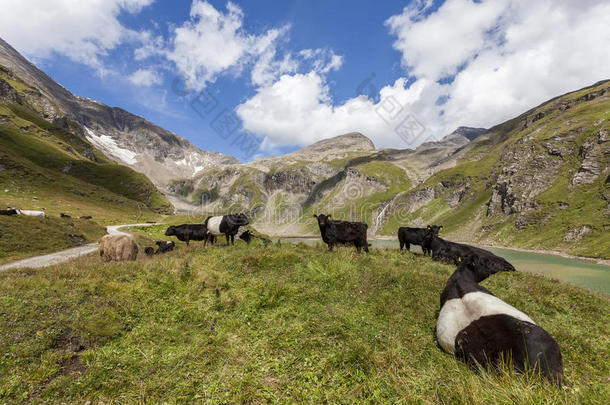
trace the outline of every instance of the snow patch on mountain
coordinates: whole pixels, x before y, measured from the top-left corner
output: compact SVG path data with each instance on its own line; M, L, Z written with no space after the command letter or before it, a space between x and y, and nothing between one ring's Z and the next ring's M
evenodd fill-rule
M120 160L125 163L132 165L137 163L136 153L126 149L119 147L114 139L107 135L98 135L84 125L86 133L86 138L95 146L101 150L106 154L108 154L115 158Z

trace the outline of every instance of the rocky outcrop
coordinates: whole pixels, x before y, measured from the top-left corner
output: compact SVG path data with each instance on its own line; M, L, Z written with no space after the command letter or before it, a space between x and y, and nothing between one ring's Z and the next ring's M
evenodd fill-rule
M563 239L564 242L569 242L580 241L586 234L591 233L593 229L590 225L585 225L583 226L571 229L567 232L566 233Z
M498 162L492 171L491 181L493 193L488 203L487 216L493 216L498 214L509 215L537 208L536 196L545 190L555 181L558 170L562 162L561 153L549 153L547 148L538 148L535 140L532 136L521 139L503 152L500 157Z
M607 174L610 169L610 147L608 130L604 128L598 131L594 136L585 140L579 150L579 157L582 161L580 166L571 181L571 185L574 186L593 183L602 173Z

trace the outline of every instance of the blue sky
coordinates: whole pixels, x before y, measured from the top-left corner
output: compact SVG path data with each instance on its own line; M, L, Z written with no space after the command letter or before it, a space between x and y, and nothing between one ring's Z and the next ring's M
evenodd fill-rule
M356 130L370 137L378 147L404 148L442 137L460 125L488 127L501 122L549 98L608 77L610 32L603 18L610 10L605 1L586 0L577 5L567 0L530 2L517 0L478 1L464 0L430 1L237 1L87 0L74 4L66 0L0 0L0 6L7 11L0 19L0 35L73 93L126 109L184 137L202 149L226 153L243 160L291 151L315 141ZM235 119L235 132L214 130L213 119L224 111ZM193 99L213 101L211 112L199 113L192 107ZM241 138L261 147L243 149L236 140ZM600 61L593 66L585 61ZM16 18L25 14L33 18Z

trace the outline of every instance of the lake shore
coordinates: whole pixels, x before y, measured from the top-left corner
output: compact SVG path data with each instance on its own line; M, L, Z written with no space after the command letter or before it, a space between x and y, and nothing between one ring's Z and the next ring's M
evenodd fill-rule
M454 241L460 243L468 243L485 248L498 248L530 253L547 254L559 256L564 258L575 259L580 259L590 261L602 265L610 266L610 259L606 259L574 255L559 251L551 250L528 249L509 246L477 243L466 241ZM310 240L321 239L317 236L307 235L300 236L294 235L280 237L278 236L272 236L272 240L283 239L305 239ZM396 240L396 238L391 236L377 236L374 238L370 238L370 240L382 240L387 241L392 240Z

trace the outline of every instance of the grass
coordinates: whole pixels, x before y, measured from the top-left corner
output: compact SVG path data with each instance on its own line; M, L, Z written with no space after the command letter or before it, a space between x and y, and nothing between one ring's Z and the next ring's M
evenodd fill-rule
M548 279L521 273L499 274L482 283L499 297L527 313L556 338L563 353L567 383L561 390L534 376L516 376L508 370L498 373L476 373L436 347L433 336L439 302L437 297L453 269L419 256L387 249L359 255L345 247L328 254L323 246L288 245L263 247L239 242L232 248L218 247L203 249L199 243L187 248L180 242L175 252L130 263L101 263L95 255L43 270L15 270L0 274L0 356L0 402L160 402L259 403L263 402L488 403L605 403L609 395L610 351L607 318L610 306L609 298Z
M36 218L19 215L17 216L0 216L0 263L5 263L24 258L58 251L96 241L107 232L104 227L93 221L74 218Z

